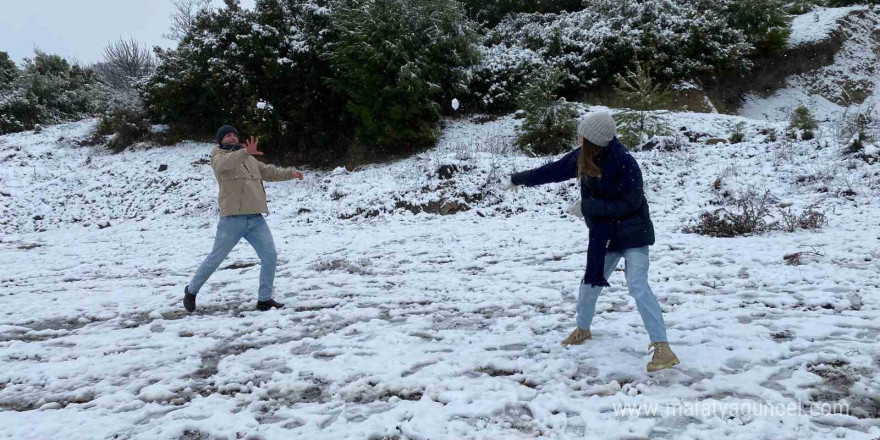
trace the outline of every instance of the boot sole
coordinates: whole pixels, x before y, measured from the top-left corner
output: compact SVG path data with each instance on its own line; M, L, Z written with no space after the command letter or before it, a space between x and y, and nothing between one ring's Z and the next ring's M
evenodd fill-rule
M256 310L261 311L268 311L273 309L281 309L284 307L283 305L279 307L271 306L259 306L259 304L256 308Z
M561 346L581 345L586 342L592 339L593 338L588 338L586 339L578 342L574 342L568 343L564 341L561 342Z
M675 358L674 360L666 364L661 364L663 365L653 367L653 368L650 367L646 370L649 372L654 372L659 371L665 369L667 369L679 364L680 362L678 358Z

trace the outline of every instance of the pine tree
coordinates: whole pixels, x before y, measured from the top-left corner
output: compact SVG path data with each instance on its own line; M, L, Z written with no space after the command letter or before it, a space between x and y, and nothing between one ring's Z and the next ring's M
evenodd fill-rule
M671 92L655 82L651 75L651 69L648 64L635 61L635 70L627 69L626 75L616 74L617 87L616 92L627 104L628 110L616 115L620 141L632 148L642 144L655 135L662 135L667 131L661 119L654 114L654 110L665 108L671 102Z
M570 149L574 143L577 125L575 119L577 115L574 105L556 94L562 85L563 79L563 73L558 70L544 70L537 74L530 85L523 92L519 100L520 108L525 111L525 118L518 130L516 145L528 153L535 155L556 154Z

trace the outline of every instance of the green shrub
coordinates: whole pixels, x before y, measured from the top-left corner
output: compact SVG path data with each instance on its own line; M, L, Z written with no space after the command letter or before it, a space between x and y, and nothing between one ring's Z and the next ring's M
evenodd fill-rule
M800 133L800 138L804 140L809 140L814 138L814 131L818 126L818 125L811 111L805 106L801 105L796 108L792 114L790 121L789 128L792 137L797 137L797 134Z
M98 134L111 136L108 146L113 152L117 153L121 152L126 148L139 141L144 139L149 133L150 125L143 112L135 108L117 108L104 114L99 122L98 129Z
M32 129L38 124L50 124L80 119L94 113L97 104L96 81L94 71L69 62L60 56L48 54L37 50L33 58L25 59L23 68L6 86L6 90L0 97L0 134Z
M6 52L0 51L0 90L7 88L10 84L18 75L18 69L15 63L11 60Z
M744 130L745 126L745 122L738 122L734 127L734 129L729 139L731 144L735 144L743 142L745 138Z
M531 49L508 47L502 44L480 47L482 61L470 69L469 75L471 79L469 85L469 91L465 105L469 105L474 109L492 112L508 110L514 108L519 97L535 73L547 67L543 58L537 53Z
M565 73L564 84L567 96L575 96L581 91L604 89L614 85L615 75L623 71L635 57L652 60L656 80L667 82L703 75L746 72L752 64L748 57L756 48L745 31L737 26L744 26L749 21L734 19L731 4L748 0L678 0L623 2L612 0L595 0L584 3L583 11L553 14L511 14L487 32L483 45L493 50L483 50L486 55L475 70L479 72L500 72L496 75L479 75L475 92L487 102L522 85L505 72L518 72L519 66L544 65L562 69ZM482 90L492 90L489 96Z
M641 145L654 136L663 136L669 133L668 127L653 111L665 108L671 100L671 92L653 80L650 65L636 61L634 70L628 68L625 75L616 75L617 86L615 90L617 94L626 104L628 108L624 111L616 114L615 119L618 125L618 138L623 144L634 148Z
M556 13L566 11L576 11L583 8L583 0L462 0L466 12L469 18L490 27L494 26L508 15L519 13Z
M332 26L333 3L329 0L260 0L253 11L243 9L231 1L223 9L202 11L185 31L176 50L158 51L159 65L144 90L146 107L152 120L170 125L171 131L209 138L220 124L237 125L243 134L261 137L260 145L269 160L285 163L311 163L324 166L342 162L351 143L354 123L345 106L345 98L327 83L334 73L325 55L336 38Z
M461 4L454 0L351 0L350 4L337 10L333 15L333 29L339 36L328 57L335 71L330 83L347 98L347 107L357 121L356 134L359 142L369 147L372 152L380 154L412 151L433 144L436 138L435 124L454 97L467 91L465 84L467 68L477 60L476 35L472 23L466 19Z
M784 8L784 4L779 0L721 0L714 3L722 8L731 26L742 31L754 46L753 55L763 56L776 54L785 49L791 31Z
M801 105L796 108L792 114L790 121L790 127L794 129L805 130L815 130L817 127L817 123L811 111L805 106Z
M241 126L253 93L253 84L247 79L254 79L244 62L248 59L240 51L239 36L250 34L254 20L251 12L227 3L227 8L204 12L196 18L193 26L180 42L177 48L172 50L157 49L158 64L154 74L148 81L144 90L145 105L151 119L163 123L185 127L195 133L206 135L213 132L219 126L227 123Z
M807 13L811 11L819 4L820 4L821 0L796 0L790 2L783 7L786 13L794 15L801 15Z
M535 155L543 155L556 154L571 149L574 143L577 125L575 118L577 114L574 105L557 96L556 91L562 86L562 74L559 70L549 71L544 70L536 74L533 80L523 93L519 101L521 107L525 112L525 119L517 131L516 145L528 153Z

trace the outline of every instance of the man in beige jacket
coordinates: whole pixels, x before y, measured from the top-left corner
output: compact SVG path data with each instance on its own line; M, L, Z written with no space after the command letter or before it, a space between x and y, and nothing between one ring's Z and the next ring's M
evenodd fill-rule
M265 190L262 181L283 181L295 179L303 180L301 171L264 164L253 157L264 154L257 150L258 139L249 139L243 147L239 144L238 133L235 128L225 125L218 130L216 140L219 145L211 152L211 163L219 188L219 198L220 217L212 251L202 263L191 281L184 289L184 307L189 312L196 311L196 296L201 288L241 238L247 240L258 254L261 264L257 309L261 311L284 307L272 298L274 278L277 261L277 254L270 230L262 214L268 213Z

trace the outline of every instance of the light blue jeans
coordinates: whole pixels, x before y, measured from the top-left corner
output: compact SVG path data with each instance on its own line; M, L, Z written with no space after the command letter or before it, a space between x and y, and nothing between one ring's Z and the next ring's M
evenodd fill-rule
M189 285L189 293L195 295L228 255L241 238L246 239L254 249L260 259L261 266L259 280L258 301L264 301L272 299L274 279L277 262L277 254L272 236L264 217L260 214L222 216L219 221L212 251L199 267Z
M651 342L668 342L662 313L658 302L648 284L649 252L649 247L645 246L607 253L605 258L604 273L606 280L610 277L622 257L625 261L625 276L629 294L635 299L637 307ZM602 290L602 286L595 287L587 285L582 282L580 286L577 304L577 326L583 329L589 329L593 318L598 297Z

